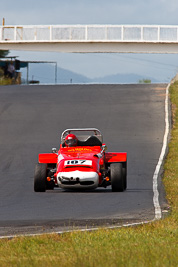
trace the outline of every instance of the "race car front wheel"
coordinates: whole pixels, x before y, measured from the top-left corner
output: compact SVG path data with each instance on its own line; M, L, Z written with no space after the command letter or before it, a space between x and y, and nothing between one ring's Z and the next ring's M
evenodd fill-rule
M35 168L34 183L34 191L37 192L45 192L46 190L46 182L47 168L47 164L42 163L38 163L38 165L37 163Z
M124 187L125 187L124 183L124 179L122 165L121 163L112 163L110 166L111 183L113 193L114 192L120 192L124 191Z

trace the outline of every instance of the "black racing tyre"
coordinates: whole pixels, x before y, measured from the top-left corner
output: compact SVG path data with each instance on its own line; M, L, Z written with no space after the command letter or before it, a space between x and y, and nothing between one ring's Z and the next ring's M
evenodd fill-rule
M114 192L123 192L124 190L124 184L123 173L122 164L120 163L112 163L110 166L111 183L113 193Z
M127 162L123 164L122 172L123 172L124 186L124 190L128 189L127 188Z
M47 168L47 164L42 163L38 163L38 165L37 163L35 168L34 183L34 191L37 192L45 192L46 190L46 180Z

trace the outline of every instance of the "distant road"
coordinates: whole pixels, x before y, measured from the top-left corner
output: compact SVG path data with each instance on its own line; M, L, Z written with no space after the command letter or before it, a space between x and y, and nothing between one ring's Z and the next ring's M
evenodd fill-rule
M0 93L0 214L0 234L20 233L24 231L42 231L68 229L71 225L80 226L107 225L111 223L135 222L153 219L154 215L152 180L154 171L161 151L165 125L164 118L164 107L166 84L140 85L74 85L36 86L0 86ZM34 193L33 188L33 180L34 168L38 158L38 153L50 152L52 147L59 147L61 132L67 128L81 128L83 127L95 127L101 130L104 136L104 141L108 147L108 151L126 151L128 155L128 188L126 192L120 193L113 193L110 188L99 188L94 191L84 192L68 192L58 189L44 193ZM164 193L159 179L160 199L161 206L165 205Z

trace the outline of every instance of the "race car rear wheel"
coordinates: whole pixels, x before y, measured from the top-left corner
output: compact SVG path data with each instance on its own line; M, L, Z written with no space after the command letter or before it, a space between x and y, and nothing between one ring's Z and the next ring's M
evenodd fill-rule
M124 182L124 190L126 190L127 186L127 162L125 162L122 167L123 176Z
M111 183L113 193L114 192L120 192L124 191L124 181L122 165L121 163L112 163L110 166Z
M46 190L46 182L47 168L47 164L42 163L38 163L38 165L37 163L35 168L34 183L34 191L37 192L45 192Z

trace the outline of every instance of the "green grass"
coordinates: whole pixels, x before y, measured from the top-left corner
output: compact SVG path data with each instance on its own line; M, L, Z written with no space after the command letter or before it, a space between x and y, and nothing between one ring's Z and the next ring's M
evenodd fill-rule
M178 81L171 85L170 90L170 97L172 105L172 114L173 126L171 134L171 141L169 145L169 153L166 160L164 167L164 176L163 180L165 185L167 194L167 198L171 206L172 210L173 211L172 216L178 216L178 212L176 212L178 201L178 192L177 187L178 183L176 178L178 178Z
M116 230L101 230L89 233L84 232L59 235L52 235L40 237L27 238L18 238L1 242L0 248L1 256L0 266L27 266L176 266L176 240L176 229L167 225L162 226L156 223L145 226L141 226L132 228Z
M54 234L35 237L21 237L8 240L0 240L0 266L79 266L108 266L112 267L117 266L138 266L151 267L178 266L178 245L177 247L178 233L177 228L178 216L177 205L178 201L177 197L178 159L178 81L170 87L170 93L172 104L173 119L174 123L171 135L171 140L169 146L169 152L165 163L163 180L166 188L167 199L171 208L171 214L164 219L143 225L132 227L115 229L115 230L102 229L92 232L79 232L67 233L60 235Z
M0 78L0 85L11 85L12 83L12 79L8 78Z

